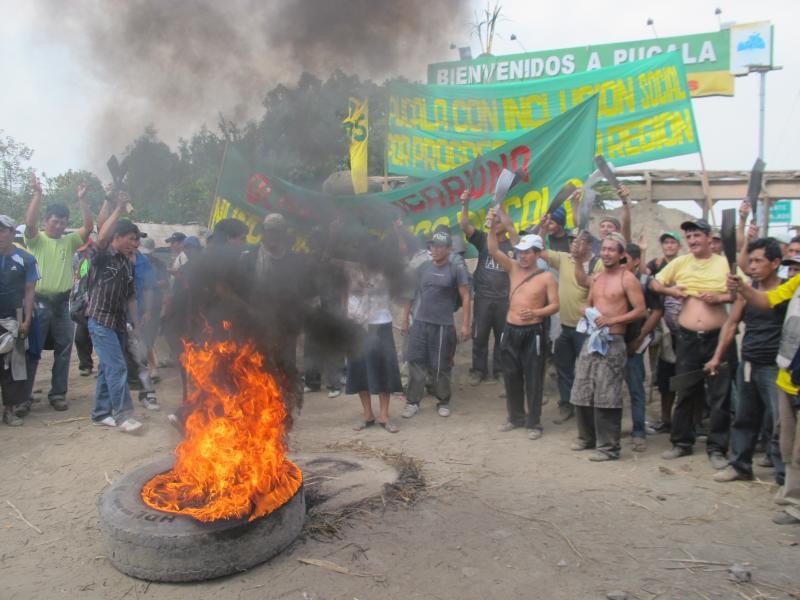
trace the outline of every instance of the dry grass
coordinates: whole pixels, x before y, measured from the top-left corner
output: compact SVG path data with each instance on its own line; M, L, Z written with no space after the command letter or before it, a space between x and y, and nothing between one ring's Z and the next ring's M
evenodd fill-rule
M308 511L303 530L301 535L320 541L330 541L334 539L341 539L341 530L356 518L379 517L388 508L402 506L411 507L421 498L426 486L420 460L402 454L364 446L357 443L349 442L329 445L327 449L332 452L350 452L362 454L379 459L396 468L399 474L397 481L391 484L386 484L381 494L360 501L333 511L324 511L312 508Z

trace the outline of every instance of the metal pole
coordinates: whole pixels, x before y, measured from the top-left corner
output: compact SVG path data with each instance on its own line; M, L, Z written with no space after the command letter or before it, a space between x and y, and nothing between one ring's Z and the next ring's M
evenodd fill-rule
M758 157L765 161L764 154L765 119L765 85L767 70L762 70L758 72L760 77L759 106L759 146Z

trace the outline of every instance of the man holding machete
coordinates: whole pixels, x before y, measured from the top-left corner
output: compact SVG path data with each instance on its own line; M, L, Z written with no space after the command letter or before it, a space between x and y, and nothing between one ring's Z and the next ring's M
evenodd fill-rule
M752 459L761 432L764 416L769 415L775 427L777 419L778 397L776 360L785 312L785 304L774 310L760 310L746 303L745 297L738 296L728 319L723 326L715 353L704 368L711 374L715 374L729 352L735 352L734 340L739 322L745 322L745 331L741 345L741 362L738 367L737 378L737 400L734 419L731 429L731 450L729 467L714 475L714 480L720 482L753 479ZM754 282L754 287L762 291L771 291L782 283L777 273L782 257L779 242L769 238L762 238L750 242L747 247L748 261L748 271ZM780 472L780 452L771 445L768 451Z
M676 258L660 271L650 285L654 292L683 300L676 343L676 376L703 370L706 363L712 358L717 346L721 328L729 316L724 306L733 299L726 286L729 264L725 257L713 253L711 249L711 227L704 219L686 221L681 225L690 253ZM727 369L713 374L707 373L697 381L678 391L671 427L671 440L673 448L663 453L662 459L674 459L691 454L695 440L695 423L693 417L698 407L705 403L706 387L711 411L707 447L710 462L715 469L724 469L728 464L726 457L728 448L730 419L730 375Z
M488 233L474 227L469 218L470 191L466 190L460 197L461 202L460 225L469 242L478 250L478 260L473 276L474 304L472 330L472 368L470 374L470 384L475 386L485 379L491 382L496 381L501 374L500 341L508 310L509 284L509 276L506 270L492 255L486 240L494 235L496 244L507 257L512 251L512 244L509 240L509 234L503 221L492 225L492 230ZM494 344L492 356L492 369L489 371L489 336L491 332L494 336Z
M500 247L497 241L498 223L492 208L488 214L492 221L492 228L488 240L489 251L494 259L510 276L510 288L509 305L501 340L501 350L507 401L508 421L499 428L503 432L524 426L528 429L528 439L535 440L542 436L541 414L547 345L549 341L545 322L547 317L557 312L559 308L556 280L552 273L540 269L537 263L543 247L541 236L530 234L522 236L514 246L517 253L517 259L510 258ZM527 399L527 416L525 409Z
M626 344L624 338L626 325L647 316L641 284L634 275L621 264L626 252L626 242L620 233L612 233L603 240L601 247L602 272L594 276L584 314L583 324L587 325L586 332L589 337L584 345L575 368L576 375L569 402L575 406L578 438L571 448L576 451L596 449L589 459L598 462L619 459L623 403L622 389L626 356Z
M785 463L786 474L784 483L775 497L775 502L785 508L773 517L773 522L777 524L800 524L800 340L800 276L796 276L773 290L767 291L757 290L742 281L741 277L728 275L728 286L734 293L738 292L750 306L761 310L774 309L788 301L776 362L779 368L776 381L778 388L781 457Z

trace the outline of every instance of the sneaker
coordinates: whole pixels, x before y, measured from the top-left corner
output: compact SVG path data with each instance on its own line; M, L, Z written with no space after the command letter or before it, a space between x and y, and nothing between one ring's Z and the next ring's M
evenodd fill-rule
M632 450L635 452L645 452L647 449L647 443L646 438L640 437L635 437L631 439L633 445Z
M721 453L717 452L713 452L709 454L709 460L712 467L717 470L722 470L727 468L729 464L728 459Z
M773 462L771 458L768 454L766 454L758 460L756 464L760 467L769 468L773 468L774 466Z
M117 428L117 424L114 418L109 416L99 421L92 421L92 425L104 426L113 428Z
M184 425L177 414L172 413L167 415L168 423L181 434L185 434L185 429Z
M580 440L577 440L571 444L570 449L573 451L582 451L595 448L594 446L586 443Z
M66 400L63 396L55 396L50 399L50 403L53 408L57 411L66 411L68 408L68 404Z
M589 456L589 460L595 462L603 462L613 460L617 458L604 452L597 450Z
M92 367L81 367L83 368L79 368L79 372L80 376L85 377L87 377L91 375L93 370Z
M14 408L15 415L22 418L28 415L30 411L32 404L32 400L28 400L16 405Z
M406 418L410 418L416 415L419 411L419 407L417 404L407 403L406 404L401 413L401 417Z
M661 454L661 458L667 460L671 460L682 457L692 455L692 449L678 446L674 446L669 450L665 451Z
M800 524L800 519L798 519L784 511L782 511L773 516L772 521L773 523L781 525Z
M498 427L498 431L501 432L508 432L515 429L520 427L508 421L505 422L505 423Z
M713 475L713 480L719 482L728 482L740 480L751 480L752 476L750 477L746 476L738 471L732 465L728 465L725 469L721 470Z
M527 431L527 436L529 440L537 440L541 438L543 434L543 430L540 428L529 428Z
M11 427L18 427L23 425L23 420L18 416L13 408L9 407L4 409L3 417L2 419L5 424Z
M130 433L135 431L142 427L142 423L132 418L128 418L122 423L118 427L122 432L126 433Z
M574 408L571 404L565 407L559 407L559 417L553 420L553 424L562 424L574 417Z
M474 371L469 374L469 384L472 386L476 386L480 384L483 379L483 375L480 372Z
M654 433L669 433L671 430L671 423L661 420L660 420L653 424L651 428Z
M331 399L339 397L342 393L341 389L337 388L329 388L328 390L327 397Z
M438 415L441 417L449 417L451 413L449 406L442 404L444 405L439 405L437 409Z
M148 392L146 393L140 393L139 400L143 407L149 410L157 411L160 410L160 406L157 400L155 392Z

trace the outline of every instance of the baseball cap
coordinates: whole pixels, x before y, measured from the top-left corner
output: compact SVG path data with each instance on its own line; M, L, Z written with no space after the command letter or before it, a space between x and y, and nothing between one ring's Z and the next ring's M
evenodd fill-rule
M264 219L262 223L262 231L271 231L277 233L286 231L287 225L284 216L278 213L269 213Z
M188 238L185 234L181 232L175 232L170 236L164 242L170 244L174 242L183 242Z
M711 227L706 220L702 219L695 219L693 220L688 220L681 223L680 227L683 231L696 230L694 229L700 230L708 234L711 232Z
M617 232L613 232L606 235L604 239L616 241L621 247L621 248L626 249L628 245L623 235Z
M140 246L139 249L140 252L145 255L149 255L153 253L155 249L155 242L152 238L148 238L143 241Z
M722 239L721 236L721 228L715 226L711 228L711 237L717 239Z
M199 249L203 247L202 246L200 240L195 236L187 236L184 241L184 248L195 248Z
M515 250L524 251L534 248L532 249L542 250L544 246L542 239L539 235L533 234L526 234L528 235L521 236L517 244L514 245Z
M790 244L794 237L791 233L787 232L780 232L770 236L779 242L783 244Z
M680 234L674 231L667 231L662 233L658 240L663 243L666 238L672 238L680 244L682 243L682 238Z
M450 233L446 231L436 231L431 237L428 243L430 245L452 247L452 239Z
M16 224L14 220L10 216L6 215L0 215L0 226L16 231Z
M563 227L566 223L566 212L565 207L561 206L551 214L551 219L558 224Z
M128 219L122 219L117 222L114 232L114 235L119 236L125 236L134 233L141 238L143 237L137 225Z
M800 255L796 255L782 259L781 265L790 266L795 266L800 265Z
M599 223L608 222L610 222L614 224L617 229L617 230L621 230L622 226L620 220L612 216L603 216L599 221Z

